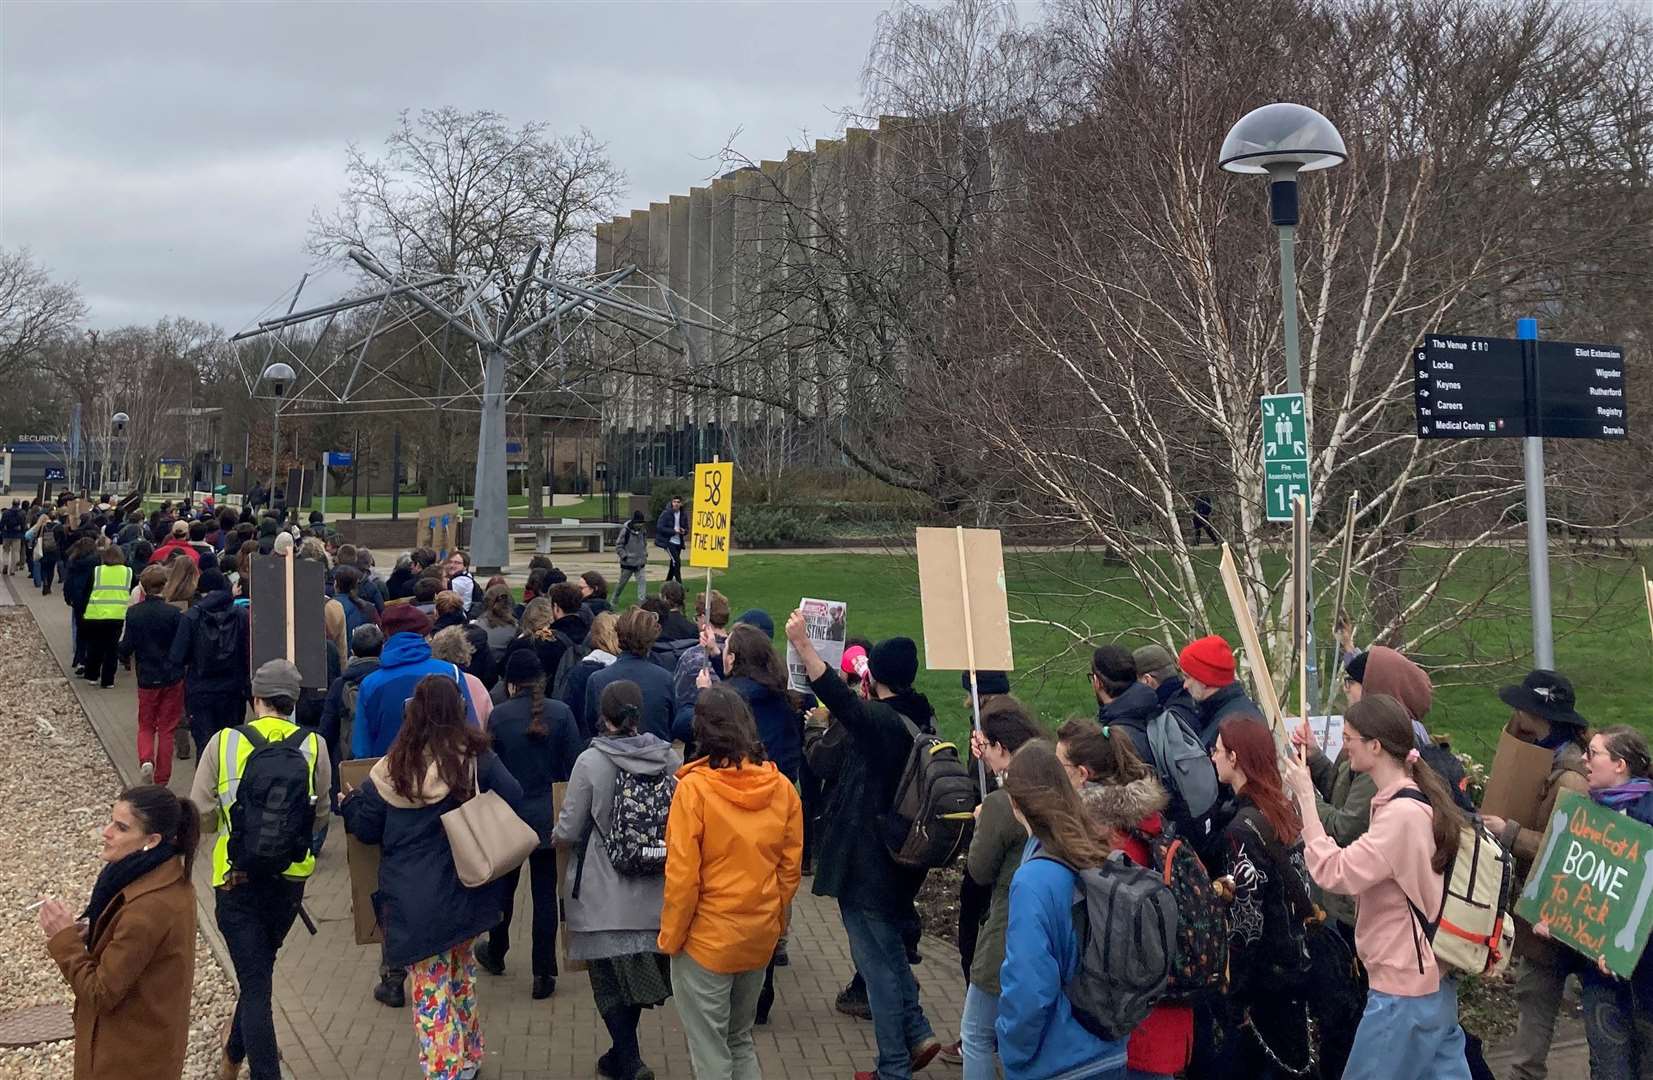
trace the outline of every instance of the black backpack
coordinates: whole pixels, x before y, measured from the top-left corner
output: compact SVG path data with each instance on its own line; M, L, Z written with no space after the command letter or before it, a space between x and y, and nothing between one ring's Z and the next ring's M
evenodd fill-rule
M980 799L977 783L961 760L955 745L920 729L903 714L901 720L913 738L912 746L897 788L886 827L887 846L895 863L914 869L932 869L946 866L967 846L974 821L972 811Z
M1178 911L1172 891L1151 871L1127 864L1117 852L1100 867L1076 871L1073 917L1078 940L1079 964L1075 975L1064 987L1074 1018L1090 1033L1106 1041L1124 1040L1167 992L1177 964ZM1042 850L1034 857L1067 864Z
M229 816L228 860L231 867L257 877L274 877L309 855L313 840L315 813L310 787L313 765L303 751L304 742L316 733L302 727L279 741L270 742L251 724L232 729L252 744L252 751L246 759Z
M1177 916L1176 961L1170 975L1167 997L1186 1002L1204 994L1223 990L1227 980L1229 923L1225 906L1219 898L1208 872L1189 841L1161 832L1152 836L1135 828L1128 831L1150 851L1151 869L1172 892Z
M1473 815L1478 812L1468 788L1469 777L1462 764L1448 746L1431 741L1429 745L1419 748L1420 758L1434 770L1446 783L1457 806L1467 814Z
M238 625L239 618L236 607L232 604L219 611L202 610L199 628L201 643L197 650L197 656L207 670L202 673L216 674L224 666L235 662L239 640Z
M560 631L553 631L556 638L563 646L555 672L548 673L544 696L560 701L564 699L572 671L590 654L591 649L587 644L574 642L570 636Z

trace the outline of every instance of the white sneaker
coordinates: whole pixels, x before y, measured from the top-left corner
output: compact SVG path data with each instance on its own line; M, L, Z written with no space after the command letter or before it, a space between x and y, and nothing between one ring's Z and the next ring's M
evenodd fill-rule
M154 784L154 778L155 770L152 762L147 761L140 763L140 774L143 784Z

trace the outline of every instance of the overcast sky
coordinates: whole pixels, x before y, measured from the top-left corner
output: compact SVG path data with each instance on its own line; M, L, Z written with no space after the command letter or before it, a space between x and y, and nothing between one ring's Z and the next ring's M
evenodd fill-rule
M716 155L738 127L737 148L754 157L780 157L788 146L835 130L838 110L859 102L858 76L882 2L468 4L464 3L34 3L0 0L0 244L29 247L59 277L79 280L98 328L185 314L239 330L313 265L303 246L312 209L336 204L348 141L377 148L403 108L493 109L515 122L544 121L555 131L589 127L629 176L632 208L687 190L718 171ZM306 289L306 300L330 298L347 279L337 273Z

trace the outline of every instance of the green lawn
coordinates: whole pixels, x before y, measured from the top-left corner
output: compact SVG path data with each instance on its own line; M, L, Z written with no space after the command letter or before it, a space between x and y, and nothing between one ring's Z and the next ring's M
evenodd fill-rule
M1580 712L1597 724L1627 722L1652 731L1645 689L1653 651L1636 562L1630 558L1555 559L1552 568L1557 664L1577 685ZM1495 550L1475 553L1448 584L1447 594L1469 598L1495 583L1483 616L1423 644L1414 657L1436 676L1437 694L1429 726L1488 765L1509 710L1494 696L1498 686L1520 679L1530 661L1494 662L1530 647L1523 556ZM901 633L923 641L915 562L911 557L873 553L851 555L735 556L731 571L716 574L716 587L728 594L736 613L754 606L768 610L779 628L786 614L806 595L847 601L850 633L876 639ZM1097 555L1007 554L1006 569L1013 615L1048 619L1095 635L1092 645L1115 639L1133 647L1148 639L1129 628L1143 622L1124 603L1091 600L1088 590L1107 580L1123 581L1124 569L1105 566ZM1071 713L1095 713L1087 678L1088 650L1059 628L1022 623L1011 627L1016 663L1013 687L1052 726ZM917 687L929 696L948 730L960 735L967 724L958 673L921 671ZM1222 613L1215 628L1236 643L1212 552L1202 554L1209 610ZM1435 553L1425 552L1404 580L1421 579ZM703 589L704 571L684 570L692 592ZM1320 613L1321 625L1330 625L1329 612Z

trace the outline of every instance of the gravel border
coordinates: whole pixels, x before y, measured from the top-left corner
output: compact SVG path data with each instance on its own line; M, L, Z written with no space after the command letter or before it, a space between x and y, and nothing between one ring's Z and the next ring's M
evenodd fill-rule
M83 905L100 868L98 834L123 783L26 607L0 608L0 688L0 790L5 791L10 838L0 850L0 955L6 958L0 983L0 1011L53 1001L72 1006L73 996L46 950L34 913L21 910L44 893L66 899L72 910ZM187 1077L214 1076L219 1053L215 1033L233 1009L235 990L198 930ZM73 1040L0 1051L0 1080L69 1080L72 1076Z

